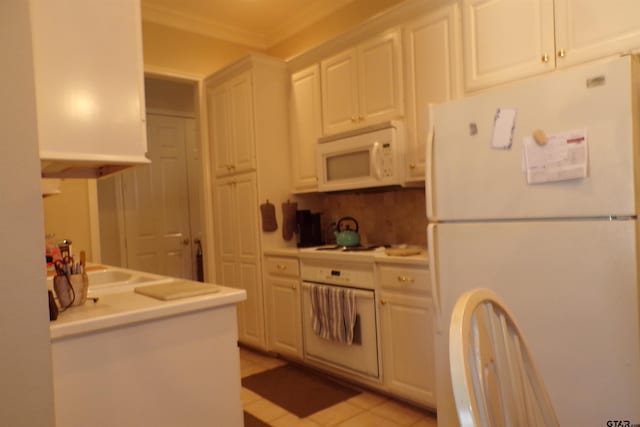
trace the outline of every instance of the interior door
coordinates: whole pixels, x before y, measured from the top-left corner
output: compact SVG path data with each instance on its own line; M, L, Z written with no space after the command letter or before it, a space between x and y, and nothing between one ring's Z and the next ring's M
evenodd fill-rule
M186 167L186 149L187 125L185 119L181 118L149 114L147 118L149 156L152 164L130 169L123 174L123 183L127 261L129 268L177 277L192 279L194 277L189 219L189 192Z

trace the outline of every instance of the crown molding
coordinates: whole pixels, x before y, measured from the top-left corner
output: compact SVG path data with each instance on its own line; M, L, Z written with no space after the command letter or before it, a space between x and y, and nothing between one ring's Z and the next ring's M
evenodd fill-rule
M156 5L142 4L142 11L143 20L193 33L223 40L234 43L248 46L254 48L263 50L267 48L264 35L260 34L243 29L239 27L230 25L220 21L205 19L191 15L178 12L171 9Z
M264 34L253 32L237 26L230 25L221 21L209 19L181 12L159 5L142 4L142 16L144 21L150 22L226 41L251 47L256 49L265 50L290 37L351 3L356 0L333 0L329 2L322 0L312 1L303 9L290 13L285 19L281 20L273 30Z
M333 0L330 2L319 0L310 2L304 9L297 12L292 13L271 31L265 34L266 44L268 48L273 46L287 39L306 28L321 20L351 3L356 0Z

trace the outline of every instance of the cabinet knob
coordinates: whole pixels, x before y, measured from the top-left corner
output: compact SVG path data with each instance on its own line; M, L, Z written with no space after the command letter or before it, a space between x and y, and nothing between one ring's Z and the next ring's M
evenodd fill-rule
M416 280L412 277L408 276L404 276L400 275L402 276L398 276L397 280L402 283L412 283Z
M277 263L276 268L281 271L283 271L287 269L286 265L278 264Z
M545 54L542 55L541 60L543 63L547 63L549 60L549 55L545 53Z
M189 238L185 238L185 240L184 238L182 242L184 246L188 245L190 243L190 239Z
M410 169L414 169L416 168L416 164L414 163L410 163L409 166Z
M387 303L387 301L383 299L381 299L380 302L381 305L386 305Z
M351 122L356 122L357 120L358 119L354 116L351 117Z
M565 57L566 53L564 49L560 49L557 54L557 56L561 58Z
M365 118L364 116L360 115L358 118L359 121L363 121Z

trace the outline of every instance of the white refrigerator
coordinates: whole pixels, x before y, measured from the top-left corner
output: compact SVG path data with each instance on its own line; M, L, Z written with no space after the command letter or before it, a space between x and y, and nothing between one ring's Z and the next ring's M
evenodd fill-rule
M506 86L471 97L433 107L434 138L428 149L427 192L428 240L436 317L436 365L438 426L458 426L450 379L448 336L453 305L463 292L479 287L492 288L505 300L526 336L562 426L606 426L609 419L640 423L640 336L638 270L640 168L635 159L640 159L640 70L638 58L629 56L587 65ZM547 144L541 146L529 137L537 130L546 136Z

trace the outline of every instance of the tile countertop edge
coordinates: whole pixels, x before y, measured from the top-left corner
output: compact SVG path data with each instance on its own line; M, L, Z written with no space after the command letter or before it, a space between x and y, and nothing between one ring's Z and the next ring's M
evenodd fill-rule
M117 296L122 297L123 294L130 293L132 298L150 299L158 303L153 305L144 307L127 309L118 312L59 323L55 321L50 324L50 339L52 343L63 338L90 333L162 318L236 304L247 299L245 290L229 288L220 286L221 290L217 293L168 301L162 301L131 292L99 296L107 300ZM93 304L91 301L84 304Z
M276 256L293 257L297 257L299 254L299 249L294 247L289 248L282 248L274 249L272 248L263 250L263 256Z
M307 258L341 259L364 262L368 260L372 260L377 263L389 263L413 265L424 267L429 267L429 260L427 248L423 248L421 254L406 256L393 256L387 255L383 250L367 252L349 252L351 258L341 258L341 252L328 251L324 252L320 251L316 252L312 252L301 250L297 248L286 248L282 249L268 249L263 251L263 256L267 257L272 256Z
M377 254L374 259L376 263L382 263L405 264L414 265L424 267L429 267L429 261L428 252L424 249L420 254L407 256L392 256L384 254Z

